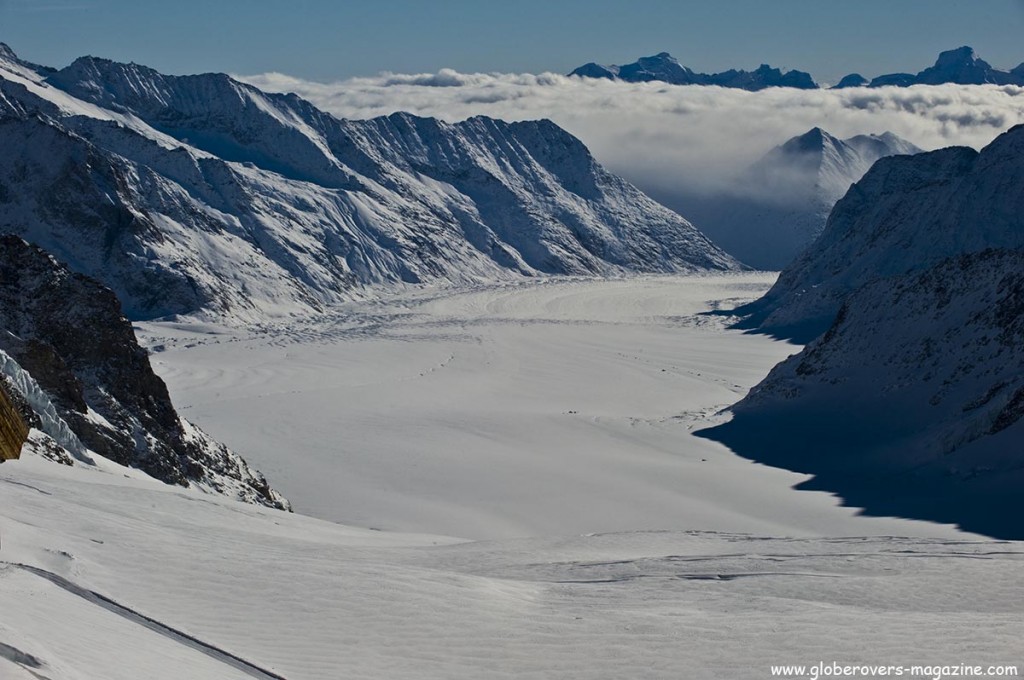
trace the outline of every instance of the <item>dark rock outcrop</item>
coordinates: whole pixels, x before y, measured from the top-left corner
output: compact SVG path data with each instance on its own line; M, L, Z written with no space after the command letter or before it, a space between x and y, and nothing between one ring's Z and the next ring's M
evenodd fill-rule
M61 417L88 449L123 465L135 467L166 483L186 486L193 484L271 507L288 508L287 501L270 488L265 479L232 452L177 416L164 383L152 370L146 351L139 345L114 293L94 280L71 271L42 250L13 235L0 236L0 348L16 360L46 392Z
M29 427L16 402L6 381L0 380L0 462L7 460L12 460L20 458L21 449L28 437Z

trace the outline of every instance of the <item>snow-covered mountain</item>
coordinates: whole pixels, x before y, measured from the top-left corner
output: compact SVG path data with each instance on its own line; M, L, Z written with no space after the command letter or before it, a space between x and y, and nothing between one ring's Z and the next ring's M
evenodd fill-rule
M142 66L86 57L59 71L36 69L0 52L0 201L0 228L38 243L78 270L96 277L115 290L133 319L197 312L248 318L313 309L351 297L361 284L484 281L545 274L604 274L737 268L737 263L680 217L601 167L580 141L548 121L508 123L481 117L454 124L400 114L364 121L340 121L293 95L268 94L218 73L174 78Z
M858 135L842 140L819 128L814 128L772 150L744 172L730 191L711 194L682 194L678 200L701 230L739 260L754 267L767 270L782 269L821 233L832 207L846 192L880 158L893 155L919 153L921 149L892 133Z
M1022 508L1019 490L1024 482L1024 318L1024 250L988 249L949 259L923 271L873 280L848 296L829 331L777 367L733 409L733 421L706 434L755 460L817 475L807 487L839 493L849 505L865 507L870 514L895 515L958 523L962 528L1005 538L1024 538L1019 519Z
M933 85L946 83L971 84L1024 85L1024 62L1011 70L997 69L976 55L975 51L969 46L964 46L940 53L934 65L915 74L907 73L896 73L881 75L869 81L858 74L851 74L843 78L835 87L839 88L864 86L875 87L892 86L905 87L913 85Z
M826 326L828 331L780 364L733 409L734 421L706 433L751 458L818 475L813 487L839 492L850 504L864 506L870 512L959 522L964 528L1007 537L1020 537L1020 487L1024 480L1024 165L1024 126L1017 126L979 152L962 148L881 160L837 205L822 236L787 270L764 298L751 306L764 330L806 337Z
M61 463L99 465L97 455L121 465L135 467L168 484L191 486L266 506L287 509L289 503L270 487L262 476L231 451L176 414L164 382L153 373L147 353L141 348L113 293L89 277L73 273L40 249L13 235L1 235L0 244L0 376L9 392L15 394L28 424L34 428L26 445L30 451Z
M666 51L653 56L640 58L635 62L625 65L604 65L591 62L572 71L568 76L574 76L640 82L658 81L679 85L711 85L755 91L771 87L790 87L802 89L814 89L818 87L808 73L794 70L784 72L765 63L753 71L731 69L724 72L711 74L699 73L683 65Z
M847 295L874 279L924 270L946 259L991 248L1024 248L1024 126L1015 126L980 152L964 147L953 147L913 156L896 156L880 159L835 206L820 237L786 268L767 295L743 309L761 329L784 334L795 331L806 340L830 326Z

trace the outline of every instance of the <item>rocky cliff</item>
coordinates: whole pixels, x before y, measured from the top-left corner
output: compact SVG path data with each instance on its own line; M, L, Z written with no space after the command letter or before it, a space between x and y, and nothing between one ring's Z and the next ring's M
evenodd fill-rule
M288 502L270 488L265 479L235 454L177 415L163 381L153 373L146 351L140 347L115 295L96 281L68 269L39 248L13 235L0 236L0 350L15 362L14 371L5 365L5 373L18 378L17 371L24 371L45 395L31 394L32 388L23 387L22 402L43 404L35 408L36 426L59 419L71 430L63 435L51 430L53 443L70 449L75 458L88 460L89 453L99 454L118 463L137 468L169 484L193 486L273 507L288 509ZM7 386L18 388L8 377Z

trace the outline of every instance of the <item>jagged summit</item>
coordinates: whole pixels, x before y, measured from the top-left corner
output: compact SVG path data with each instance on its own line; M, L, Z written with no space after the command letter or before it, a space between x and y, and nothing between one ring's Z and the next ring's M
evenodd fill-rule
M0 42L0 69L5 69L34 79L38 79L50 73L54 72L54 69L29 62L21 59L11 47L7 43Z
M866 134L841 139L816 126L771 150L742 174L731 192L709 198L691 197L688 201L688 213L712 239L743 262L761 269L777 270L785 266L821 232L833 205L880 158L897 154L918 154L922 149L892 133Z
M793 138L771 151L751 168L760 181L776 187L772 191L792 193L805 185L822 204L828 204L828 208L845 193L849 186L866 172L877 159L890 155L920 153L920 148L890 132L858 135L844 140L838 138L819 127L815 127L805 133ZM794 170L804 174L794 183ZM780 180L789 185L779 185ZM807 182L813 178L813 185Z
M715 85L723 87L756 90L772 87L791 87L805 89L812 89L817 87L809 74L798 71L783 72L764 63L754 71L734 70L711 74L698 73L683 65L669 53L662 52L652 56L639 58L636 62L625 65L603 65L592 62L573 70L569 75L581 77L615 79L631 82L644 82L657 81L680 85Z
M827 146L836 146L841 141L821 128L816 126L803 134L792 138L779 147L783 153L793 153L820 152Z

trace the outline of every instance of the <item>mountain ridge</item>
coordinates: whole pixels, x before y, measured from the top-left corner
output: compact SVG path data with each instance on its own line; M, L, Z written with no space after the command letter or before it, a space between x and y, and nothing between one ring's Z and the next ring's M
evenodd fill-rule
M361 294L363 286L494 281L541 275L590 275L735 269L739 265L686 221L603 168L580 141L549 121L509 123L479 116L454 124L399 113L364 121L339 120L294 95L267 94L222 74L167 76L143 66L83 56L64 69L33 74L0 59L0 114L10 127L5 139L11 151L0 165L0 183L11 200L0 229L13 230L113 287L134 319L196 313L255 319L266 314L306 313ZM48 153L24 143L29 128L51 140ZM54 159L76 155L90 162L63 169ZM61 196L62 214L56 214L45 196Z
M1024 125L1017 125L980 151L957 147L912 156L881 158L835 207L821 236L784 271L767 295L735 312L752 315L739 326L808 343L802 350L779 364L732 409L732 420L701 433L752 459L814 475L802 488L827 490L869 513L955 522L965 529L1005 538L1021 538L1019 486L1024 482L1024 352Z
M658 81L678 85L716 86L754 91L775 87L788 87L800 89L817 89L821 87L807 72L796 70L785 71L763 64L754 71L730 69L717 74L698 73L683 65L669 53L662 52L625 65L606 65L590 62L571 71L568 76L640 82ZM933 65L917 73L890 73L868 79L858 73L851 73L843 77L832 89L843 89L851 87L908 87L914 85L932 85L948 83L971 84L1024 85L1024 62L1009 70L997 69L978 57L971 47L963 46L958 48L941 52Z
M666 51L650 57L642 57L635 62L623 66L613 65L603 65L592 62L579 67L567 75L571 76L640 82L659 81L679 85L711 85L755 91L771 87L792 87L802 89L817 89L817 85L808 73L794 70L785 72L763 63L753 71L730 69L724 72L709 74L696 72L680 64L678 60Z
M820 237L781 273L779 280L764 297L740 310L751 315L750 322L765 331L784 333L807 326L796 334L802 338L831 324L845 296L872 278L904 274L936 264L939 260L991 247L1012 248L1024 246L1024 232L1013 212L1022 195L1012 181L1024 179L1024 172L1015 159L1024 149L1024 125L1017 125L978 152L966 147L950 147L913 156L893 156L881 159L836 204ZM908 225L928 223L928 230L908 230ZM1000 180L991 180L1001 172ZM983 220L976 216L991 215Z

